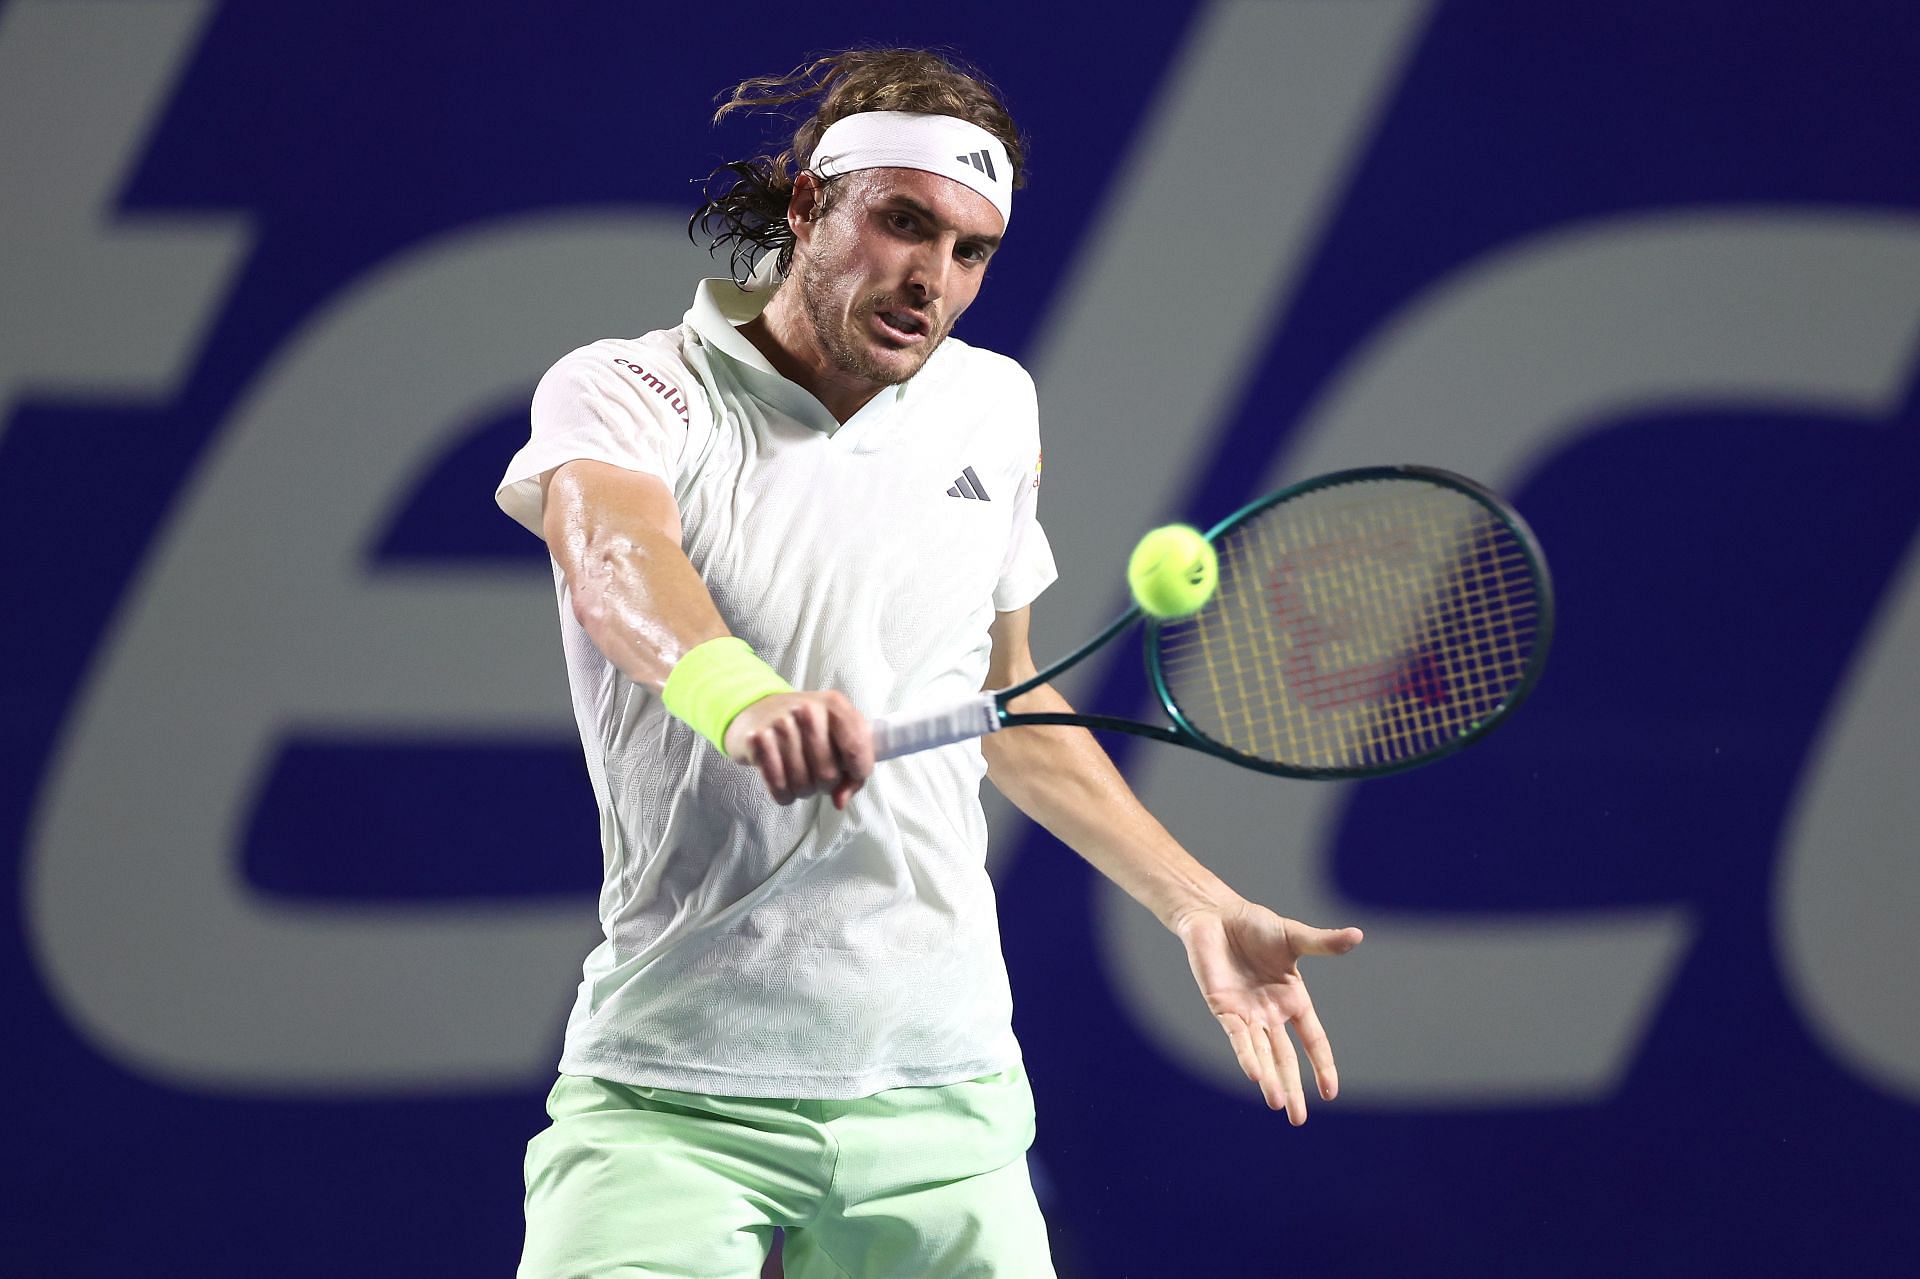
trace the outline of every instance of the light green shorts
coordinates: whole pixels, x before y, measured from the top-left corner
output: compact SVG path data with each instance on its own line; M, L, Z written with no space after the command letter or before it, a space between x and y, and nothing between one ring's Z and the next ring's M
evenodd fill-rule
M943 1087L894 1089L851 1101L806 1101L709 1096L562 1075L548 1098L551 1126L530 1141L525 1165L527 1234L519 1279L573 1279L645 1275L748 1279L758 1275L776 1227L785 1229L783 1257L787 1279L943 1279L952 1275L1052 1279L1047 1238L1025 1164L1034 1129L1032 1096L1023 1069Z

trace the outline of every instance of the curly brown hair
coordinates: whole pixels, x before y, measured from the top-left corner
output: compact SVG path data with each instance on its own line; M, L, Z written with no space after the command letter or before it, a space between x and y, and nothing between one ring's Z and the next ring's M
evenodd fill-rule
M808 169L818 140L829 126L845 116L874 111L896 111L947 115L966 120L992 133L1006 147L1015 189L1025 184L1025 145L998 90L974 67L949 54L927 49L850 49L816 58L785 75L753 77L736 84L713 117L715 124L737 111L773 111L791 119L796 104L815 104L782 151L720 166L706 179L703 202L689 220L689 236L705 236L711 253L727 245L732 276L743 283L761 254L774 251L781 272L790 269L795 240L785 219L797 172ZM822 200L831 198L830 181Z

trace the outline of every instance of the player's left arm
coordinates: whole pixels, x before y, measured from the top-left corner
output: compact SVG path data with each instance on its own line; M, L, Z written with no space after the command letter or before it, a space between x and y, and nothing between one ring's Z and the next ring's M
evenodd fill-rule
M1297 966L1300 957L1343 954L1362 940L1359 928L1322 929L1288 919L1242 897L1185 850L1143 806L1090 732L1072 726L1022 726L982 738L990 778L1007 798L1137 900L1181 939L1200 990L1230 1040L1240 1066L1274 1110L1284 1108L1295 1125L1305 1121L1306 1103L1297 1056L1284 1028L1290 1023L1306 1051L1322 1098L1331 1100L1339 1090L1334 1058ZM1006 688L1037 673L1029 651L1030 608L998 613L993 625L989 688ZM1009 709L1023 712L1073 710L1059 693L1045 683L1019 698Z

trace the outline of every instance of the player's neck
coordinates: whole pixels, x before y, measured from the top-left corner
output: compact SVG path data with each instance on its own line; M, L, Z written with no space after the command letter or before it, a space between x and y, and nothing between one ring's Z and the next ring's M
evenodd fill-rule
M877 395L880 385L848 373L835 366L822 347L797 298L797 290L783 286L759 316L738 328L741 333L760 351L779 374L811 393L840 424L846 422Z

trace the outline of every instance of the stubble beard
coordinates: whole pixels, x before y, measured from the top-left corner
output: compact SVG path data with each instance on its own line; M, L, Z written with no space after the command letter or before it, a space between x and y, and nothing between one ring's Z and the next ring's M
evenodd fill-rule
M862 319L885 307L889 299L884 293L870 296L863 307L855 307L845 326L838 322L838 308L827 281L819 272L807 271L799 281L803 310L823 353L836 369L855 378L881 386L900 385L918 373L946 333L931 328L916 358L906 367L881 361L865 343L865 334L851 331Z

